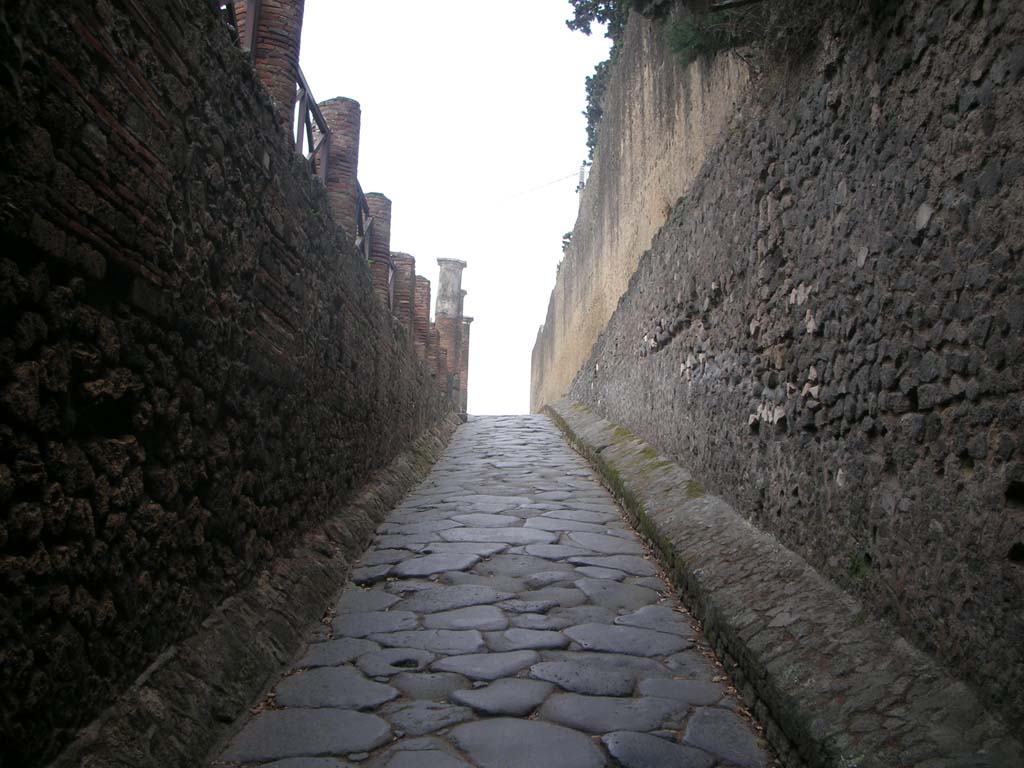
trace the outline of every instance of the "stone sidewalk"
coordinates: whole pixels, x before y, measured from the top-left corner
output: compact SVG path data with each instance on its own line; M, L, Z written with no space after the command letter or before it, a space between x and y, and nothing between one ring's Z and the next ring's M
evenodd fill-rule
M709 656L699 629L673 596L613 500L545 416L475 417L460 428L430 476L388 517L324 625L313 632L307 649L212 764L301 768L333 768L355 765L377 768L586 768L601 766L694 768L770 766L771 762L756 728L742 711L720 667Z

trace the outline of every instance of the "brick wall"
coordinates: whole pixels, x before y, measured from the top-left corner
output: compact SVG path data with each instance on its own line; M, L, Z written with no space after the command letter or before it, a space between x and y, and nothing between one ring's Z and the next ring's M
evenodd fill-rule
M0 40L0 72L0 505L0 763L21 768L42 762L170 643L190 632L215 605L245 584L308 526L336 512L351 489L447 411L429 375L375 297L367 266L329 215L329 197L291 151L275 107L209 4L115 0L59 4L28 0L0 6Z
M675 457L713 490L891 621L910 639L970 682L1017 725L1024 721L1024 272L1024 122L1024 8L1015 3L921 2L891 3L892 14L873 21L857 18L825 19L817 53L787 74L788 88L775 87L769 76L738 109L727 132L642 259L618 308L577 375L570 393Z

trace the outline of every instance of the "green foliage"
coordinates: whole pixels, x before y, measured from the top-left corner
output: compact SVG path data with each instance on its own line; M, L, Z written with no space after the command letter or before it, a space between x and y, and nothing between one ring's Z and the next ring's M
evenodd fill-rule
M613 44L618 44L624 31L628 16L630 4L627 0L568 0L573 8L573 18L566 21L566 25L572 30L580 31L587 35L591 34L593 24L607 24L606 36L613 40Z
M586 108L583 113L587 120L587 137L588 157L592 159L597 141L597 132L603 113L603 99L606 92L610 78L611 66L614 59L610 58L596 65L594 74L586 78L585 84L587 100ZM613 54L617 52L613 47Z
M569 231L564 233L562 237L562 249L563 253L567 250L571 242L573 231Z

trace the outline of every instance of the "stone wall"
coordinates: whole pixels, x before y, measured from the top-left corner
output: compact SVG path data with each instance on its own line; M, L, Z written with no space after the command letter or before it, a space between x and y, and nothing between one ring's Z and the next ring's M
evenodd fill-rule
M412 349L410 338L375 298L368 268L333 221L322 185L291 150L273 104L209 3L115 0L55 4L30 0L0 6L0 506L0 765L20 767L42 763L169 644L192 631L216 603L236 592L311 525L338 511L352 488L450 410Z
M531 378L531 407L534 412L565 395L572 380L614 310L642 254L679 197L689 188L709 148L714 145L748 82L745 67L726 57L682 67L665 45L662 26L632 13L623 45L608 88L592 169L582 195L571 243L559 267L544 323L533 348Z
M570 394L651 441L750 518L894 623L905 636L967 680L1018 726L1024 719L1024 306L1024 122L1024 7L1011 3L905 1L879 19L824 20L818 51L788 75L788 88L767 79L737 109L728 131L645 254L620 305L573 384Z

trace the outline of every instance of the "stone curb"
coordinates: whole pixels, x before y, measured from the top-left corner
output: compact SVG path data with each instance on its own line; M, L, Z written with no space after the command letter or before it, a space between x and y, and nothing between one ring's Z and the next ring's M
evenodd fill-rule
M770 536L754 528L723 500L707 493L688 472L627 431L603 419L581 404L563 400L543 408L575 447L590 462L621 503L640 532L649 539L693 614L703 622L705 633L756 716L765 724L767 738L787 766L863 768L982 766L1017 767L1024 765L1024 750L998 719L986 711L967 685L946 675L934 660L907 644L888 623L870 617L862 604L816 572L809 564Z
M290 552L271 563L247 589L223 602L203 623L197 633L161 654L118 701L86 728L49 768L190 768L207 764L208 751L229 733L234 722L281 673L308 637L310 625L319 621L345 583L350 567L372 540L377 523L430 470L460 422L454 413L423 434L411 447L378 472L337 515L306 534Z

